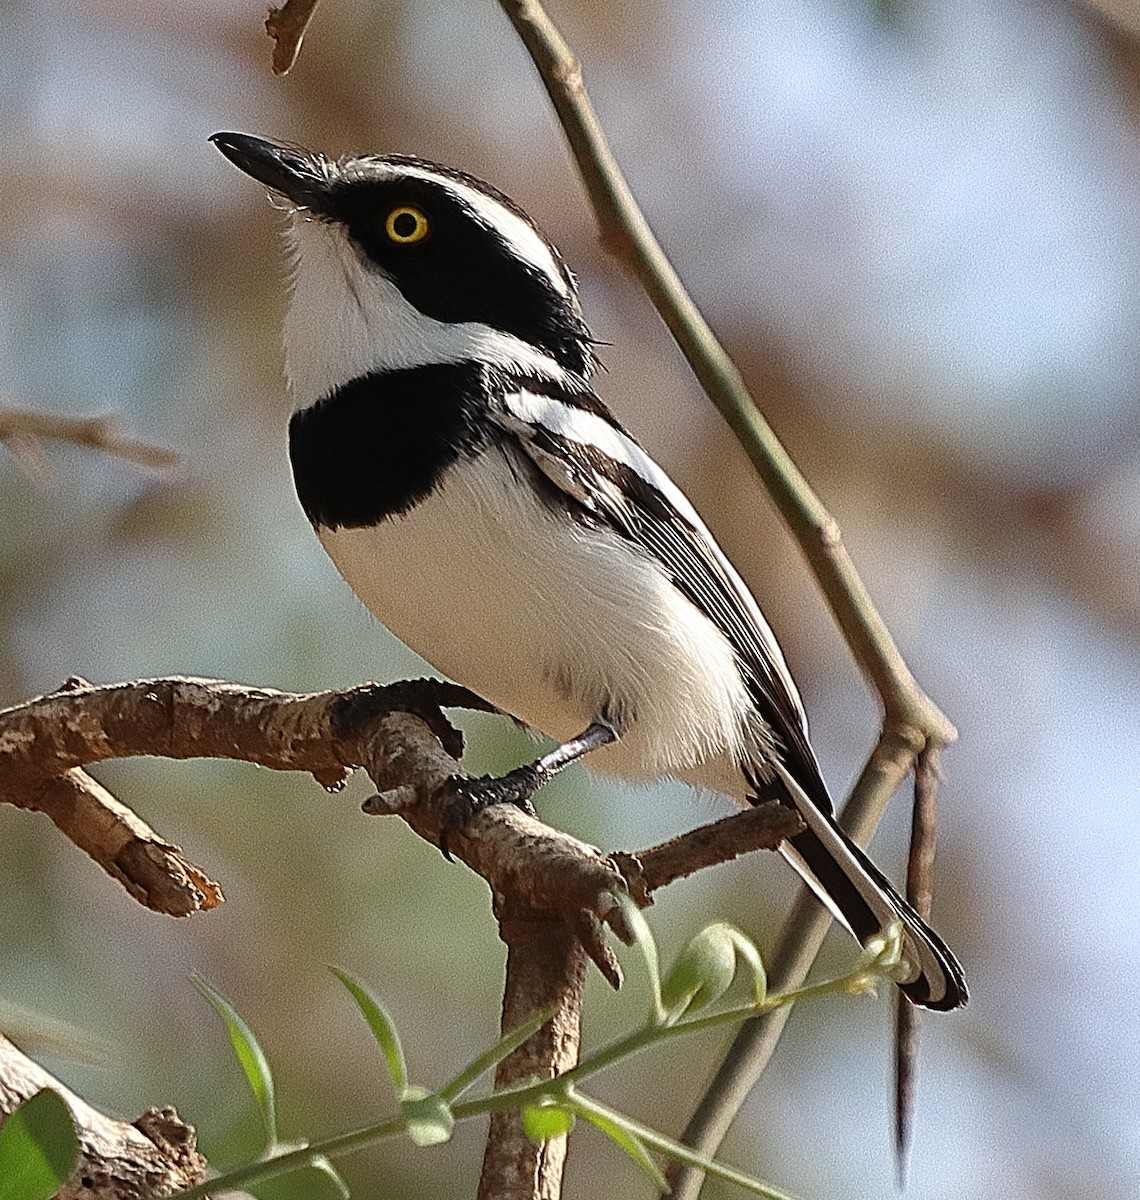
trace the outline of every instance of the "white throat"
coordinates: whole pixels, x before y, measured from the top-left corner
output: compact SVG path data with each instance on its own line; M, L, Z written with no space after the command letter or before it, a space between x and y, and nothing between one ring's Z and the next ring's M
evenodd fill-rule
M555 381L567 375L557 362L520 339L477 322L445 323L424 315L406 300L394 283L377 270L364 265L342 228L293 212L287 234L292 286L289 308L284 327L286 373L295 408L303 410L342 385L365 374L442 363L476 360Z

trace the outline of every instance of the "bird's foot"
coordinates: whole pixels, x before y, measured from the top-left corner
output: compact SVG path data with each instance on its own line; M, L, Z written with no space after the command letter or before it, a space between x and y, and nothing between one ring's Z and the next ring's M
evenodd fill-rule
M444 785L449 793L441 810L440 848L446 859L451 859L448 844L450 838L462 831L477 814L489 806L499 804L511 804L532 816L536 814L530 800L544 780L544 773L534 764L526 764L502 776L454 777Z

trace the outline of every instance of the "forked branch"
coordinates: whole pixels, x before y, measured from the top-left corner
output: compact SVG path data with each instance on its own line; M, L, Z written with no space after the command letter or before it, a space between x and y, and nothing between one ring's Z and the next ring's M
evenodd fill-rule
M379 792L365 803L365 812L399 814L427 840L439 845L453 795L447 784L458 774L462 740L440 707L488 708L478 697L455 685L427 680L300 695L209 680L174 677L100 686L72 678L59 690L0 712L0 801L50 814L62 831L147 905L177 916L221 902L221 889L83 771L91 763L135 756L234 758L277 769L306 771L334 791L356 766L365 768ZM448 830L448 849L488 881L510 959L503 1025L512 1029L536 1011L554 1011L553 1019L499 1065L498 1086L560 1073L576 1063L582 987L589 958L615 986L621 977L602 925L630 937L614 892L627 889L643 905L655 889L687 874L755 848L772 848L801 828L797 815L775 803L730 817L639 853L609 856L509 805L487 807L460 830ZM528 1142L516 1117L494 1120L486 1154L482 1196L531 1198L536 1179L550 1200L559 1194L562 1149ZM175 904L154 903L156 895L175 895Z

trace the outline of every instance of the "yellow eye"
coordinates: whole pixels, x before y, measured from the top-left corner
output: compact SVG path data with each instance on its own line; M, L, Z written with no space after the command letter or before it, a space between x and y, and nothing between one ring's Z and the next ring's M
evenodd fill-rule
M419 241L428 235L430 227L427 217L420 209L409 206L399 206L390 211L385 221L385 231L390 240L398 244L411 244Z

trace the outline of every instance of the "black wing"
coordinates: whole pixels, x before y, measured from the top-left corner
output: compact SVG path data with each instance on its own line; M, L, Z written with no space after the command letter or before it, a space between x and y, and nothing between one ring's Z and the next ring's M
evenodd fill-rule
M738 664L758 711L770 731L770 745L759 744L757 761L744 767L751 783L759 789L784 789L766 766L764 755L775 753L816 803L831 813L831 803L808 739L806 718L798 692L775 638L752 595L682 493L591 392L573 397L527 389L503 394L496 421L581 518L603 523L637 546L662 565L680 592L722 631L737 654Z
M815 893L861 942L900 921L911 974L898 984L913 1003L936 1009L951 1009L966 1003L967 991L962 971L953 954L835 822L833 808L808 739L803 707L777 642L749 591L681 492L592 395L547 394L537 389L503 393L492 417L577 519L604 524L653 557L669 574L677 588L725 634L736 653L740 669L767 730L756 730L756 757L743 768L757 795L773 795L796 808L807 827L780 848Z

